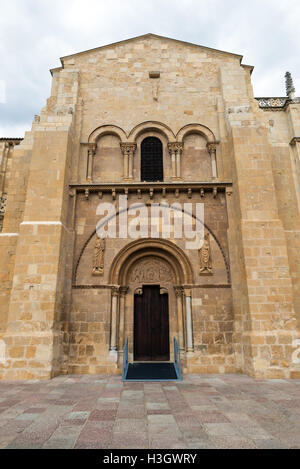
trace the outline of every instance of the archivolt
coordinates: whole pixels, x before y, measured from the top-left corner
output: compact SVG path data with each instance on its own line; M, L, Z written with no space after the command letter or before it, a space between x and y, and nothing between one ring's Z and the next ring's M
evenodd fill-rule
M102 136L111 134L116 136L119 137L119 138L121 142L125 142L127 141L127 137L125 131L121 128L117 126L113 125L103 125L94 130L90 135L88 141L90 143L97 143L97 142Z
M177 284L189 284L193 283L193 273L191 265L185 253L176 245L170 241L163 239L157 239L149 238L147 239L139 239L132 242L125 246L115 257L112 263L110 271L109 280L110 284L126 285L127 281L128 273L131 267L137 260L151 255L165 260L171 267Z
M152 121L147 121L142 123L141 123L134 127L130 132L128 137L130 141L135 141L138 136L142 133L148 131L156 131L165 135L169 142L175 140L175 135L171 129L166 125L160 122Z
M176 136L176 140L179 142L182 142L186 136L192 133L197 133L201 135L206 139L208 143L215 142L215 137L213 132L207 127L203 125L194 123L193 124L189 124L185 126L180 129Z

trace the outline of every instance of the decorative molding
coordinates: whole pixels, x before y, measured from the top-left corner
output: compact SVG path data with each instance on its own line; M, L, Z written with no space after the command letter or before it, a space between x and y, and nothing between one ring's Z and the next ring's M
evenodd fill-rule
M134 294L137 295L141 296L143 293L143 288L140 287L140 288L135 289Z
M211 275L213 274L212 263L211 253L210 240L210 236L209 232L206 232L204 236L204 240L203 245L199 250L199 275Z
M272 97L268 98L255 98L258 102L259 107L262 108L279 108L283 109L289 101L290 101L288 97Z
M97 238L95 245L94 252L93 263L93 267L92 274L96 276L100 276L104 274L104 255L105 251L106 241L104 238Z
M72 183L68 186L71 188L75 188L77 192L81 192L84 193L87 189L91 195L91 193L97 193L102 195L105 193L112 193L112 189L116 189L116 193L122 193L122 195L127 188L128 193L140 194L143 192L148 192L151 187L157 191L161 190L162 191L166 190L169 192L179 190L187 190L191 188L194 190L204 191L202 192L212 191L214 187L218 187L218 192L224 192L226 187L232 187L232 181L212 182L203 181L195 182L181 182L173 181L171 182L143 182L99 183L83 183L85 184L77 183Z
M228 289L226 288L231 288L231 284L230 283L226 284L215 284L211 283L213 284L196 284L186 285L183 287L179 287L175 286L174 289L181 288L188 288L192 289L201 288L205 289L210 288L210 289L217 288L223 288ZM112 285L95 285L88 284L84 285L72 285L72 289L78 290L85 289L112 289ZM18 236L18 234L12 233L1 233L0 236ZM121 290L122 286L120 289L121 294Z

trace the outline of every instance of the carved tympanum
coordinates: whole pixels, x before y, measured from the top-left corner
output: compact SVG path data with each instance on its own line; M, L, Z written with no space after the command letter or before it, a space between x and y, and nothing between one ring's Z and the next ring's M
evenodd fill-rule
M103 275L104 271L104 261L105 243L105 239L103 238L97 238L94 250L93 265L93 275Z
M204 241L202 246L199 250L199 273L200 275L211 274L213 273L212 264L211 252L210 241L210 237L209 232L206 232L204 236Z
M170 271L166 265L154 259L149 260L141 261L133 270L130 277L130 281L133 283L154 283L167 282L172 281L172 276Z

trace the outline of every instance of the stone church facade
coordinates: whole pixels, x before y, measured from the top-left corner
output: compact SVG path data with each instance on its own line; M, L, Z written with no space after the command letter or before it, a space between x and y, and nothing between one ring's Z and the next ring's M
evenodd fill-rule
M252 66L242 65L242 56L155 35L146 35L62 58L62 66L52 70L51 96L23 139L0 138L1 172L0 261L0 379L44 379L67 373L121 373L124 342L129 339L129 360L173 360L173 337L180 345L183 373L245 373L258 378L300 378L300 102L294 98L254 98L251 82ZM158 236L149 231L138 237L120 234L124 211L120 209L120 198L145 221L152 206L159 203L191 208L192 230L198 225L193 209L199 203L204 209L203 243L198 250L189 246L187 233L175 238L173 229L166 238L159 227ZM115 210L116 237L99 237L97 227L105 208ZM125 209L132 224L134 211Z

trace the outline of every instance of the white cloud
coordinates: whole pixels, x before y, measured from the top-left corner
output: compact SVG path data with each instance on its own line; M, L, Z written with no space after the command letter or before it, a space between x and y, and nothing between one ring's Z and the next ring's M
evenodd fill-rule
M4 81L6 86L6 103L0 103L0 136L19 136L15 133L25 128L30 128L33 115L39 113L49 95L51 80L49 69L60 65L59 57L150 32L244 55L243 62L256 66L252 78L255 96L285 95L284 75L287 70L291 71L296 86L300 95L300 58L299 54L300 34L300 4L298 0L192 0L73 0L11 0L2 3L0 21L0 80Z

